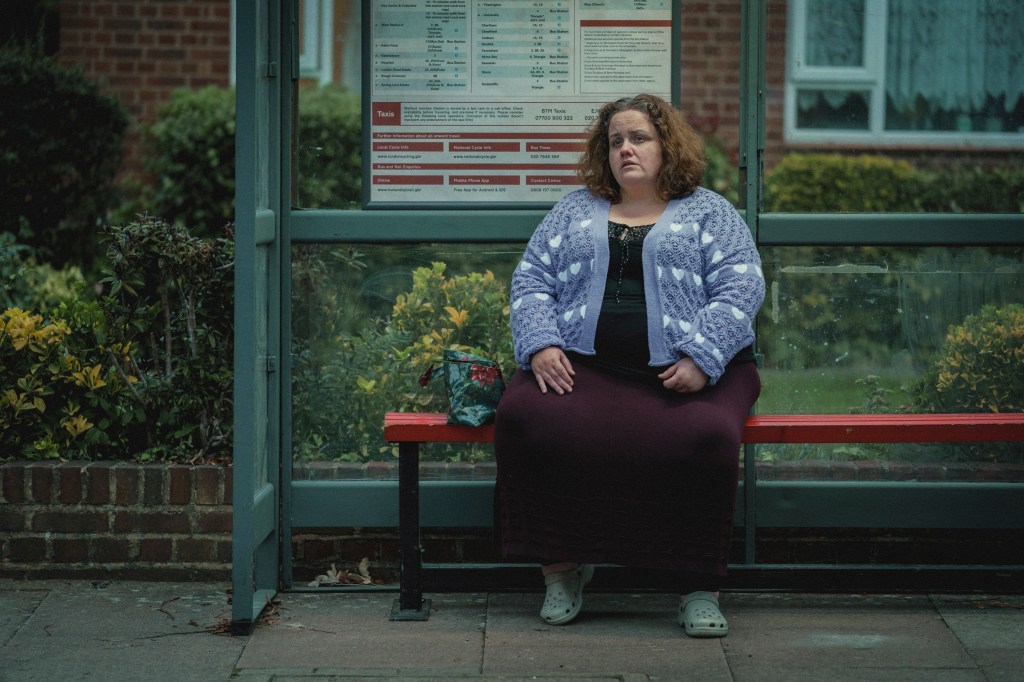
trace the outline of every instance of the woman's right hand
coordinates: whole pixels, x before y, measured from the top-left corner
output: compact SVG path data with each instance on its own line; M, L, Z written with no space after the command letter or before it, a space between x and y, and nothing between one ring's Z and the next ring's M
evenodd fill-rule
M542 393L547 393L549 387L560 395L572 391L574 371L570 361L561 348L553 345L533 353L530 360L531 368Z

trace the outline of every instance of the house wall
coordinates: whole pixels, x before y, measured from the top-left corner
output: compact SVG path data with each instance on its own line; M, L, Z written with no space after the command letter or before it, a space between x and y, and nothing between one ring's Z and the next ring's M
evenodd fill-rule
M104 91L114 95L124 104L132 120L126 143L125 171L141 171L141 126L153 122L160 106L167 102L176 88L197 89L208 85L227 86L231 79L231 0L62 0L59 4L59 58L63 64L80 64L87 76L97 82Z
M228 86L231 82L231 0L63 0L59 1L60 41L59 57L64 63L81 65L87 75L124 102L133 121L126 143L125 171L133 174L142 171L140 127L153 121L157 111L177 88L196 89L207 85ZM734 161L738 158L741 25L741 2L737 0L682 0L680 33L682 111L702 134L720 141ZM787 0L771 0L767 8L766 57L766 167L771 168L787 150L884 153L926 165L941 165L949 159L1011 160L1020 150L989 151L923 148L851 148L847 145L787 145L783 138L783 97L785 78ZM352 0L334 0L333 78L341 83L345 66L344 38L353 20Z

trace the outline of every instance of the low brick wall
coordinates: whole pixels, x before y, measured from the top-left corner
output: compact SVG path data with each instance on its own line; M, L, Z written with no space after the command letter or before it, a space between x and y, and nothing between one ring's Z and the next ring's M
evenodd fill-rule
M231 469L226 467L71 461L60 463L11 462L0 466L2 504L0 508L0 575L11 577L108 577L163 580L218 580L231 576Z
M151 580L229 580L231 571L231 467L96 462L13 462L0 465L0 576L20 578L109 578ZM767 563L1008 563L1024 541L1024 529L1005 530L771 529L759 531L757 557ZM294 528L292 541L294 582L301 585L334 566L353 571L363 557L370 559L373 579L389 583L397 580L398 532L395 528ZM998 464L892 464L881 462L833 463L809 461L757 464L760 480L923 481L1024 481L1024 467ZM489 528L427 529L421 535L426 557L433 562L455 563L500 562ZM295 480L395 479L396 465L385 461L362 464L317 462L295 468ZM494 463L426 463L421 475L424 480L494 479ZM733 560L743 560L742 533L734 537Z

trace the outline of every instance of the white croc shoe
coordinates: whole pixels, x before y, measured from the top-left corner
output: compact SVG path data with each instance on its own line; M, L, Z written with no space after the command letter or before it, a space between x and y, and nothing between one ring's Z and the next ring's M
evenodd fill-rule
M547 588L545 598L540 614L541 618L550 625L562 625L567 624L577 617L582 607L582 592L584 587L592 578L594 571L594 566L589 564L581 564L575 570L553 573L545 576L545 584Z
M687 635L700 638L717 637L723 637L727 635L729 630L729 624L719 610L719 598L711 592L699 591L686 595L679 607L678 616L679 625L683 627Z

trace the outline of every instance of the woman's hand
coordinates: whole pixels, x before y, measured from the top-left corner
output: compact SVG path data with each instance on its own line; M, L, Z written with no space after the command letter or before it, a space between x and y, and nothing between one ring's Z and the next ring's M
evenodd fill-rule
M666 370L657 376L663 381L663 386L667 389L683 393L693 393L702 390L709 380L709 376L703 372L690 357L684 357Z
M549 387L560 395L572 391L574 371L568 358L560 347L550 346L534 353L530 360L531 367L541 392L546 394Z

